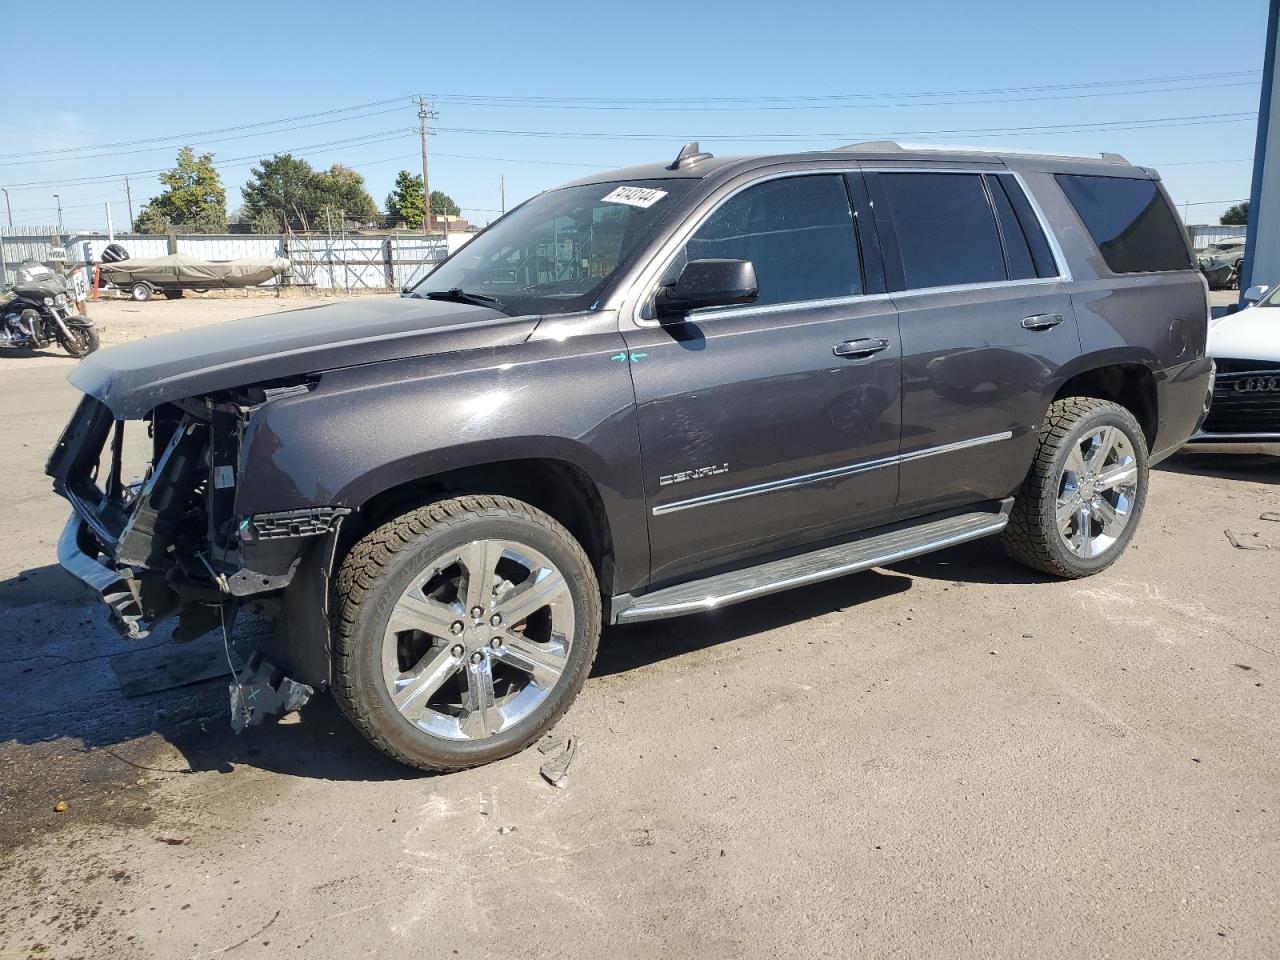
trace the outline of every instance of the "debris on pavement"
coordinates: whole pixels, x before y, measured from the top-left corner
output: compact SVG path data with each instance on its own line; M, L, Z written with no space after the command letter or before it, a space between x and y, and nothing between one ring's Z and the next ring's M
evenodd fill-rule
M577 737L569 737L564 751L559 755L543 764L540 769L541 776L554 787L563 788L567 786L567 775L569 766L573 759L576 751Z
M266 716L279 713L287 714L301 708L315 692L311 686L294 681L255 651L249 657L244 667L235 674L229 684L232 729L239 734L247 727L261 723Z
M59 813L66 812L69 808L68 803L64 800L59 800L54 807L54 811Z
M1280 522L1280 512L1265 512L1260 515L1260 519L1267 521L1271 521Z
M109 660L119 682L122 694L127 698L134 698L191 685L225 676L227 669L221 638L213 633L199 640L183 646L168 642L116 655Z
M564 742L563 738L552 735L547 735L538 746L537 748L541 754L548 754L559 748Z
M1248 542L1247 538L1256 538L1260 535L1256 532L1252 533L1244 533L1229 528L1224 531L1227 538L1233 547L1244 550L1270 550L1270 544L1263 542Z
M504 826L506 825L500 827L498 832L502 835L505 835L515 831L518 828L514 826Z

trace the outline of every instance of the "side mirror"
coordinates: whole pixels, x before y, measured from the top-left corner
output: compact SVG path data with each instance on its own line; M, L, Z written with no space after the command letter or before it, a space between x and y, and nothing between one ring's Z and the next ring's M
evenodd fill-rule
M727 259L703 259L688 262L674 282L661 288L655 299L656 312L660 319L675 320L681 319L691 310L704 307L749 303L756 299L758 292L755 270L751 261Z
M1256 304L1265 296L1269 289L1268 285L1258 284L1250 287L1245 291L1243 299L1250 304Z

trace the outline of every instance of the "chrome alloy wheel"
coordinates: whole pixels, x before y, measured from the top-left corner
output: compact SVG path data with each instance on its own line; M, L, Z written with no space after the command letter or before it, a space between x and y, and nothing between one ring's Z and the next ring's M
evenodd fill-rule
M394 705L407 720L426 732L450 740L484 740L521 721L547 697L565 670L574 632L574 604L565 578L547 557L526 545L504 540L478 540L449 551L427 564L405 589L392 609L384 634L382 654L383 678Z
M1137 494L1138 468L1132 445L1122 430L1108 424L1079 439L1068 455L1059 481L1056 514L1058 529L1064 543L1072 553L1081 558L1099 557L1114 545L1129 523Z

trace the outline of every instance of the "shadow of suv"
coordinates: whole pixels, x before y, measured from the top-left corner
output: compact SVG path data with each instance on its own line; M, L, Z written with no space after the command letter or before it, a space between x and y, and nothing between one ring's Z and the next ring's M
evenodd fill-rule
M141 341L94 353L70 377L86 395L48 462L56 488L74 507L58 550L62 564L100 593L121 630L136 636L170 615L191 635L228 623L245 603L276 623L256 650L234 649L233 722L250 724L327 686L361 733L393 758L427 769L458 769L509 755L535 741L567 708L588 675L602 626L696 613L999 533L1014 558L1057 577L1083 577L1111 564L1131 540L1143 508L1150 465L1182 446L1203 417L1209 388L1207 288L1157 175L1113 155L1090 158L906 149L880 143L798 155L715 158L688 144L674 161L597 174L527 200L467 244L404 296L326 305ZM152 467L138 484L120 476L124 435L142 421L151 435Z

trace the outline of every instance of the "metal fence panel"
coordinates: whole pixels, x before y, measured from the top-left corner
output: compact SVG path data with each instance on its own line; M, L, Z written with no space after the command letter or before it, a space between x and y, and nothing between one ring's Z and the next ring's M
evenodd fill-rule
M292 283L324 289L339 289L347 291L366 289L384 290L389 288L385 251L386 239L382 237L336 236L291 234L285 238L287 256L293 264Z
M445 238L410 234L392 236L389 240L391 270L394 289L401 290L419 281L447 256L447 244Z
M222 260L284 256L290 259L294 267L286 283L328 290L399 290L420 280L470 234L447 238L417 234L374 236L291 234L282 235L177 235L177 251L202 259ZM16 265L29 258L48 264L56 227L0 228L0 284L11 278ZM101 235L73 235L64 239L68 265L97 263L110 240ZM161 235L117 234L115 242L123 246L133 258L161 257L169 253L169 237ZM279 282L273 278L264 285L270 286Z
M1232 238L1244 238L1246 233L1246 227L1242 225L1225 225L1213 224L1211 225L1189 225L1187 229L1191 237L1193 248L1199 251L1220 240Z

